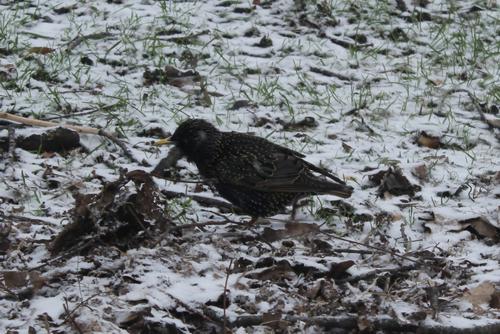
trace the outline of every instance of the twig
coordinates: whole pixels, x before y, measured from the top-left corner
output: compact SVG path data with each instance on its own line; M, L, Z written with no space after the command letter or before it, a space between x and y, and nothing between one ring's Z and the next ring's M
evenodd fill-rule
M168 232L173 231L191 228L195 228L200 227L209 226L226 225L231 223L234 224L239 225L243 225L242 223L230 221L221 221L223 222L215 221L208 221L210 222L201 223L197 223L178 225L170 228Z
M188 197L197 202L202 206L209 207L216 207L223 212L228 212L238 214L242 213L240 209L228 202L212 198L205 197L197 195L178 192L166 190L162 190L161 193L168 199L183 197Z
M98 135L101 130L96 128L79 126L67 124L61 124L48 121L40 120L19 116L4 112L0 112L0 119L2 119L27 125L42 127L62 127L70 129L80 133L92 134Z
M172 41L175 43L181 42L195 38L202 35L209 34L210 32L210 30L206 29L199 32L188 34L190 35L180 36L175 36L163 38L156 36L155 36L158 40L163 41Z
M383 269L376 269L362 274L357 276L353 276L342 279L335 280L336 284L356 282L363 280L366 280L370 278L374 277L382 273L391 273L389 274L396 273L405 272L416 269L418 265L414 264L413 264L411 265L393 268Z
M78 304L70 311L69 310L65 304L65 311L66 315L65 319L62 324L66 323L68 320L72 320L72 316L80 307L85 306L88 302L90 300L102 294L102 292L100 292L94 294L82 301Z
M373 44L371 43L360 44L356 42L353 42L355 43L345 40L339 39L335 37L331 36L327 36L328 39L333 43L348 49L353 48L363 48L371 46L373 46Z
M317 67L310 67L310 71L314 73L316 73L329 77L335 77L341 80L346 81L358 81L359 79L351 77L346 76L342 74L333 72L328 70Z
M83 243L83 242L76 245L78 246L73 247L61 255L57 256L57 257L46 260L45 262L35 267L26 269L29 272L36 271L62 259L71 257L76 254L80 252L82 250L96 243L98 239L94 238L92 238Z
M401 258L421 265L424 263L420 261L403 255L398 254L394 251L383 248L365 244L360 242L348 239L334 235L323 230L320 230L320 232L331 237L335 239L341 240L346 242L362 246L367 248L374 249L381 252L389 254L393 256Z
M171 178L161 176L153 175L164 180L176 183L180 183L195 184L203 184L206 183L202 180L187 180Z
M14 162L15 160L15 150L16 146L15 133L15 127L11 125L9 126L8 127L8 145L9 143L8 150L8 156L11 162Z
M217 320L213 319L205 314L194 309L188 305L178 298L169 293L165 293L176 302L188 311L201 317L207 321L215 324L222 325L224 324L219 320ZM230 329L224 327L224 331L228 330L229 331L231 330Z
M67 124L62 124L48 121L40 120L19 116L4 112L0 112L0 119L2 119L27 125L42 127L62 127L70 129L75 131L79 133L88 134L92 134L102 136L108 139L114 143L122 149L125 155L132 161L141 164L132 154L128 149L123 141L120 140L114 135L101 129L90 127L79 126Z
M135 158L131 152L127 147L124 142L112 134L101 129L100 128L97 134L106 138L113 142L113 143L121 148L125 155L127 157L132 161L142 165L146 165Z
M495 334L500 332L500 322L463 328L458 327L433 325L421 323L422 324L403 323L394 319L384 318L381 317L370 320L371 332L412 333L418 332L420 334L437 334L441 333L454 334ZM359 315L355 314L349 314L344 316L317 316L311 317L305 316L285 315L284 320L290 323L303 322L308 325L314 325L328 329L336 329L335 332L344 333L351 333L353 330L359 332ZM263 315L241 316L231 323L229 327L240 327L257 326L262 324L264 319Z
M62 119L81 116L89 115L100 111L105 111L113 108L119 105L122 102L118 102L116 103L102 106L98 107L84 108L80 109L83 111L79 112L71 113L63 115L61 115L50 117L46 117L45 120L49 121L51 120ZM86 92L88 90L82 90L82 92ZM60 92L61 94L64 92ZM75 92L70 92L73 93Z
M332 252L341 253L346 253L361 254L365 254L382 253L386 253L381 251L375 250L366 250L348 249L337 248L331 250Z
M439 110L441 110L445 99L449 96L455 93L466 93L469 97L478 112L480 116L481 121L487 124L490 130L500 129L500 122L495 122L487 119L484 113L483 108L479 102L478 98L470 91L466 89L460 88L451 89L444 92L441 102L439 106Z
M226 330L227 326L227 316L226 312L227 306L227 286L229 277L231 273L231 268L233 261L233 259L231 259L229 265L227 269L225 282L224 286L223 301L223 330L224 334L228 333L227 332Z
M98 33L94 33L86 35L78 36L73 39L69 42L68 41L66 51L68 52L75 48L80 44L85 41L91 39L102 39L107 37L114 36L109 32L96 32Z
M83 333L80 327L76 322L69 309L69 304L67 298L64 298L64 302L63 306L65 314L67 315L65 321L62 323L64 323L69 319L73 328L77 330L78 333L83 334Z

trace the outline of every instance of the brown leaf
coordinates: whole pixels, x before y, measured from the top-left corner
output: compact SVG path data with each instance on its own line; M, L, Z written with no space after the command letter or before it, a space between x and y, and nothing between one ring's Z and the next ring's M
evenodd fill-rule
M320 296L322 290L325 283L325 280L323 279L319 279L314 285L307 290L306 295L307 297L311 299L315 299Z
M276 281L291 280L296 276L292 267L288 261L282 260L275 265L269 268L257 273L250 273L244 277L255 279L266 281Z
M347 260L349 261L345 261L338 263L332 263L328 276L335 279L345 278L348 274L345 272L356 263L355 262L351 260Z
M295 131L304 130L312 128L316 128L318 126L318 122L313 117L309 116L308 116L303 119L297 122L282 122L283 128L286 131Z
M491 296L491 297L490 301L489 306L493 308L500 309L500 290L497 289Z
M28 272L26 271L3 271L2 274L4 283L7 288L12 289L26 287L28 284Z
M40 289L46 284L46 280L39 272L35 271L31 271L28 275L30 280L30 282L34 290L36 291Z
M310 224L294 222L287 222L284 230L278 230L266 227L263 232L261 236L265 241L271 242L279 240L285 238L294 237L298 237L303 236L309 233L313 233L319 231L318 225L314 224Z
M408 195L412 197L415 195L415 192L421 190L420 186L416 185L412 185L406 177L402 173L401 169L392 167L385 171L380 171L375 174L369 175L369 180L373 183L380 184L378 190L380 197L386 192L396 196L404 195Z
M65 152L80 147L80 138L78 133L72 130L60 127L58 128L49 130L41 134L34 134L27 137L19 137L16 141L17 146L25 150L39 152Z
M353 148L344 142L342 142L342 147L345 153L349 153L352 152Z
M262 325L270 326L270 327L274 328L278 328L280 324L282 316L282 313L280 312L270 313L272 312L267 312L262 315Z
M441 146L441 142L439 137L433 136L428 134L424 131L421 131L418 136L416 140L416 143L420 146L424 146L429 148L436 149L440 147Z
M55 51L56 50L48 47L33 47L29 49L28 48L28 53L34 54L38 54L45 55L51 53Z
M53 254L80 245L82 251L97 240L120 248L127 249L138 246L137 243L153 237L164 230L165 226L169 221L168 215L161 204L162 200L161 195L150 175L143 170L136 170L121 175L118 180L106 183L100 193L87 195L75 195L75 206L72 212L73 221L62 230L51 243L50 249ZM123 187L131 181L135 184L135 191L129 187Z
M424 163L413 168L412 173L412 174L420 180L423 181L427 181L428 179L428 170L426 165Z
M484 217L476 217L468 219L458 222L465 227L461 230L467 230L475 235L480 238L489 238L493 239L497 241L500 240L500 229L492 224Z
M494 178L494 182L497 186L498 185L500 184L500 171L497 171Z
M500 129L500 119L496 118L497 119L486 119L487 124L492 128Z
M489 281L485 281L469 291L464 293L464 298L468 301L475 306L479 306L480 304L484 304L489 303L493 295L496 291L495 285Z

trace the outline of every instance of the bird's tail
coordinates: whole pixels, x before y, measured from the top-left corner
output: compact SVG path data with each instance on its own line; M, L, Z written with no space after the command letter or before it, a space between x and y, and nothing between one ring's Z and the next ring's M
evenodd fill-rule
M325 193L332 194L339 197L344 198L348 198L352 195L353 189L352 187L346 185L334 183L329 183L329 189L325 191Z
M342 181L338 182L331 182L325 179L319 178L315 178L313 179L309 179L306 183L310 188L310 192L321 194L331 194L343 198L348 198L352 195L353 191L352 187L347 185Z

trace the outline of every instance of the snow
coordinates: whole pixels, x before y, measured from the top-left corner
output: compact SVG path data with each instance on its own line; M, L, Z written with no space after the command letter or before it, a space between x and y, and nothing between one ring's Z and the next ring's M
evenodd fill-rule
M16 148L14 158L4 151L0 164L0 315L0 332L46 331L46 324L37 316L47 313L52 331L78 332L109 333L124 333L130 330L122 321L147 309L140 321L165 326L173 323L180 333L198 332L201 316L223 320L223 309L215 304L227 284L229 303L225 311L228 322L235 321L239 316L281 312L298 316L346 315L357 313L359 305L366 305L368 319L394 316L399 322L419 325L467 328L498 323L500 310L483 303L483 313L462 300L463 292L489 280L500 290L500 247L497 239L479 238L459 222L481 216L493 226L500 227L500 162L499 131L486 125L467 93L455 89L468 89L485 106L484 117L498 122L500 68L498 64L498 5L491 1L432 1L424 8L405 0L407 12L401 12L394 1L263 1L248 13L235 13L234 7L251 8L246 0L220 7L221 1L174 2L172 11L161 1L108 1L66 2L49 0L40 2L0 2L0 111L28 117L102 128L121 137L137 161L131 161L118 146L100 136L81 134L82 149L62 154L45 154ZM157 128L172 133L180 121L188 117L201 117L217 125L221 130L250 132L304 153L308 162L326 167L356 189L352 197L344 201L353 206L354 215L371 215L367 222L345 214L334 214L326 221L315 213L320 208L335 209L333 195L316 196L296 215L300 223L320 225L324 232L289 237L268 243L261 238L264 228L284 229L290 215L280 214L253 228L230 224L183 230L180 234L153 235L156 241L125 250L101 242L82 254L51 254L47 246L72 220L76 194L98 194L106 183L119 179L121 169L151 171L169 150L150 145L158 137L140 132ZM358 277L380 269L380 274L356 281L339 283L342 278L280 275L274 280L249 279L248 274L272 270L273 266L254 267L263 258L302 264L326 273L332 264L352 260L355 264L347 270L348 277ZM249 217L227 214L182 198L168 201L163 210L177 225L229 220L244 222ZM422 188L415 197L380 195L367 177L397 165L410 182ZM143 76L145 70L163 69L167 64L183 70L194 69L204 77L206 88L195 82L181 87L155 82L146 86ZM207 197L218 197L207 187L198 190L195 184L154 178L159 189ZM27 282L25 287L6 288L5 271L38 272L42 282ZM444 147L434 149L415 144L419 131L439 137ZM177 166L181 180L200 180L195 166L180 160ZM284 130L281 122L301 121L306 116L315 118L318 127ZM425 289L436 286L442 306L435 316ZM409 271L396 271L411 261L393 256L391 252L423 262L428 252L433 258ZM347 48L334 43L335 38L354 43L356 33L367 38L366 46ZM335 282L335 291L320 291L317 297L309 297L319 280ZM16 138L42 133L47 129L26 126L14 129ZM322 329L299 322L289 324L294 330L313 333ZM384 253L333 238L332 234L389 251ZM256 106L229 110L235 100L250 99ZM424 163L429 177L423 181L411 172ZM413 21L414 9L431 15L431 20ZM266 49L255 45L266 35L274 44ZM105 32L109 35L84 39L71 47L76 38ZM13 296L25 288L33 293L18 300ZM333 250L317 249L316 241L326 241ZM258 28L260 36L244 37L249 28ZM400 40L391 35L400 27L407 36ZM452 197L439 196L439 192L455 193L463 185L465 190ZM374 251L368 254L333 251L345 249ZM248 332L266 332L267 326L248 327ZM54 52L39 54L33 47L50 47ZM333 77L314 72L311 67L332 71ZM200 89L207 91L211 105L204 105ZM252 263L245 268L234 267L241 258ZM417 311L427 314L423 321L410 317ZM8 139L8 130L2 122L0 138ZM188 43L175 42L173 38L192 36ZM263 126L255 126L259 117L271 120ZM131 194L135 189L132 181L125 186ZM74 321L67 320L66 301ZM50 188L49 180L58 181L58 187ZM92 65L83 64L82 57L90 58ZM234 333L247 332L240 326Z

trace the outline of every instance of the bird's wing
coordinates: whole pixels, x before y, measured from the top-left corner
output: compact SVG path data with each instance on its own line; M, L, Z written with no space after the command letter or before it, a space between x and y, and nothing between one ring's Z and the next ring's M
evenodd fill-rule
M314 176L309 169L315 170L319 168L308 163L303 160L293 151L287 149L265 154L254 152L247 152L244 154L229 154L224 157L224 164L219 169L217 173L221 182L246 187L255 190L269 192L290 192L294 193L313 192L319 192L326 191L327 185L332 183ZM231 168L224 167L231 166Z

